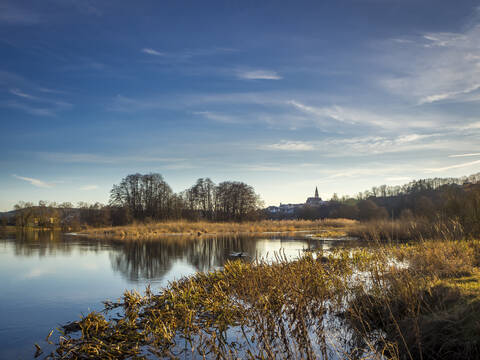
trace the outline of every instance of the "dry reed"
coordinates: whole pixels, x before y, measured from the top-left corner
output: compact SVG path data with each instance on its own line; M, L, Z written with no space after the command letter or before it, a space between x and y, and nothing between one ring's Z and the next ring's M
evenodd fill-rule
M267 220L251 222L211 222L201 221L197 222L187 221L175 221L144 223L138 223L126 226L87 229L84 232L87 236L96 238L103 237L114 239L154 239L164 235L191 235L198 236L204 234L233 234L246 233L253 234L257 233L276 232L315 231L317 230L332 228L342 228L351 226L357 222L346 219L325 219L316 221L304 220Z
M280 255L273 264L236 261L227 263L223 270L197 274L172 283L156 295L148 288L144 295L127 291L118 303L106 303L105 314L90 313L70 328L80 330L79 336L62 336L52 357L64 359L109 358L157 358L274 359L318 358L383 359L447 359L476 358L480 357L479 329L480 292L479 279L480 241L431 241L412 245L392 246L353 250L337 250L330 253L307 254L296 261L288 262ZM112 316L113 309L122 312Z

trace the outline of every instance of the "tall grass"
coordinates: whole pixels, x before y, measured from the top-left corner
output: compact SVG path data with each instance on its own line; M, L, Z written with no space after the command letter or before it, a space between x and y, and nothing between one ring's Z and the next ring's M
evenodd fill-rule
M79 335L60 337L54 358L70 359L87 358L141 358L147 354L161 358L263 359L332 358L365 359L451 359L476 358L480 357L480 341L479 337L480 309L480 241L443 241L418 243L414 245L384 246L373 249L337 250L331 253L308 254L292 263L280 255L274 263L228 262L223 270L197 274L172 283L156 295L148 288L144 295L127 291L117 303L106 303L106 314L90 313L69 327L79 331ZM107 314L113 314L114 319L109 320Z
M355 221L346 219L325 219L316 221L304 220L267 220L252 222L211 222L201 221L197 222L185 221L151 222L153 223L137 223L126 226L86 229L85 232L88 236L97 237L104 237L117 239L130 238L139 238L152 239L167 234L197 235L206 234L222 234L280 232L290 232L306 230L315 230L327 228L336 228L350 226L356 223Z
M385 220L387 219L372 220L353 224L347 228L347 233L352 236L367 240L380 241L386 240L391 241L400 240L398 241L414 240L437 239L443 239L456 240L466 238L466 234L461 224L454 219L438 219L432 220L425 218L407 218L408 219Z

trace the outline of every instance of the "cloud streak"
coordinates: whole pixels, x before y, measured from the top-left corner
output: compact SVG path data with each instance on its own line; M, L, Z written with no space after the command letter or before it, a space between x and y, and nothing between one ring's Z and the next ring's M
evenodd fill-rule
M1 102L0 106L7 107L20 110L29 114L36 116L55 116L59 111L70 109L74 106L67 102L43 96L36 96L26 92L17 87L9 88L9 93L15 96L13 99ZM41 87L36 90L46 93ZM12 82L12 78L11 76L6 79ZM48 93L53 93L53 91L49 89ZM13 80L18 82L18 79L13 78ZM0 73L0 84L2 79ZM30 86L30 88L34 88L34 86Z
M150 48L144 48L140 51L142 52L149 55L160 56L165 56L165 53L160 52Z
M13 174L15 175L11 175L16 178L30 183L31 185L42 188L50 188L54 185L45 182L41 180L33 178L28 177L24 177Z
M207 111L195 111L197 112L193 112L193 114L202 116L203 117L210 120L217 122L230 124L239 123L240 121L236 117L229 115L215 112Z
M99 186L97 185L88 185L80 187L80 190L85 191L90 191L99 189Z
M279 75L276 71L268 70L247 70L245 71L238 71L237 73L237 77L241 79L248 80L281 80L283 77Z
M280 151L310 151L315 150L315 146L312 144L307 142L299 141L289 141L283 140L283 141L276 143L272 144L264 145L260 147L262 149Z
M450 158L465 157L469 157L480 156L480 153L468 153L464 154L461 154L449 155Z
M459 164L447 166L443 167L426 169L426 171L431 172L440 172L449 170L454 169L468 167L480 164L480 160L475 160L477 161L473 161Z

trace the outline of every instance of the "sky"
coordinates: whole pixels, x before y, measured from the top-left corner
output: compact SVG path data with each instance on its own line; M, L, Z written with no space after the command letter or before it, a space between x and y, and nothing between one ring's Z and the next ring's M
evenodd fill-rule
M0 211L10 210L17 201L108 202L110 188L128 174L159 172L176 192L189 188L199 177L209 177L216 183L227 180L242 181L252 185L267 205L304 202L317 186L321 197L328 200L333 194L352 195L380 184L396 185L420 178L460 176L480 172L480 9L478 1L424 0L239 1L47 0L42 1L0 0Z

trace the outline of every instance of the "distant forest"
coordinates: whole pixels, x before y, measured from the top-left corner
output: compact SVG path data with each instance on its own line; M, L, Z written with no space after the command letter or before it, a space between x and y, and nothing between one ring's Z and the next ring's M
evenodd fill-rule
M42 201L37 204L21 202L14 207L16 211L0 218L1 224L5 225L74 228L86 225L95 227L125 225L135 221L144 222L175 220L244 221L264 219L301 219L346 218L364 221L368 220L392 218L398 219L421 218L431 220L440 219L455 219L467 228L480 227L480 173L460 178L439 178L416 180L401 186L393 186L381 185L360 193L353 197L344 196L340 199L335 193L327 206L304 206L299 208L292 214L271 214L264 210L262 201L251 186L242 182L227 181L216 184L208 178L200 178L189 188L179 193L174 193L161 175L156 173L144 174L136 174L127 176L111 188L109 205L80 203L76 207L70 203L58 203Z
M416 180L401 186L392 186L382 185L360 193L355 198L346 196L341 198L334 195L328 205L321 207L311 207L305 206L298 209L292 216L296 218L309 219L332 218L345 218L363 221L391 219L409 220L420 219L433 223L445 223L449 221L454 221L460 225L465 233L472 234L480 234L480 172L467 177L455 178L439 178Z

